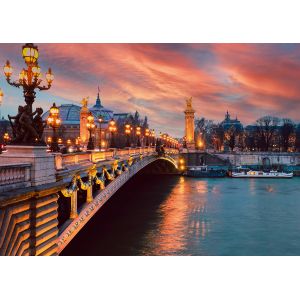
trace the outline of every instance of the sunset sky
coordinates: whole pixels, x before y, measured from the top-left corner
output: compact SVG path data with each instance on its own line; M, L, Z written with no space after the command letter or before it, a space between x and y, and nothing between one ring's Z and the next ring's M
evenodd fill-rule
M197 116L219 121L223 120L226 109L233 117L237 116L245 124L252 124L259 116L268 115L292 118L295 122L300 122L300 44L38 44L40 53L39 63L44 74L50 66L56 78L50 91L38 92L35 106L41 106L46 111L54 101L58 104L67 103L79 104L83 96L90 96L90 103L95 101L98 85L100 85L102 104L116 112L133 112L137 109L142 116L148 115L150 126L158 131L163 131L179 137L184 133L184 115L185 99L192 96ZM15 114L18 106L24 102L21 89L9 86L1 71L0 86L5 95L1 109L2 115ZM3 66L8 58L14 69L13 78L17 78L19 72L24 65L21 53L21 44L0 44L0 62Z

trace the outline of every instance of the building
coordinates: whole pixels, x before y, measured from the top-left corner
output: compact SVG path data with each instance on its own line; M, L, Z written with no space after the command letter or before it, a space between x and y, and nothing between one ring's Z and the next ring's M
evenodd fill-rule
M123 119L131 115L128 113L114 113L114 111L104 107L102 104L98 90L97 98L94 105L88 107L88 100L83 98L82 102L82 106L77 105L73 104L64 104L59 106L61 122L61 126L58 130L58 136L62 141L62 143L66 143L67 140L70 139L72 143L75 143L76 139L80 138L81 143L86 144L89 138L88 133L86 126L86 119L87 115L91 112L93 114L96 128L93 134L95 145L96 147L99 146L100 140L100 126L99 119L101 115L103 120L101 124L101 141L102 147L106 147L109 139L108 124L110 120L114 118L116 120ZM51 128L47 126L44 131L44 140L47 141L48 137L51 137L53 132ZM43 120L46 120L49 114L49 110L43 114Z
M227 111L225 115L225 119L221 122L221 126L223 127L224 131L226 131L231 128L233 127L236 131L241 132L243 130L243 126L241 122L239 121L237 117L235 119L231 119L229 112Z

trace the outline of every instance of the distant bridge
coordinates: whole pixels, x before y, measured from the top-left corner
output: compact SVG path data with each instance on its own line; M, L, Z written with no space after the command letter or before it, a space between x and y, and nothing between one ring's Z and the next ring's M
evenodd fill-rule
M116 150L101 152L97 151L65 154L56 153L55 155L48 153L46 159L42 159L37 163L39 156L35 154L35 163L2 164L9 161L9 156L1 157L0 174L0 255L58 255L85 225L119 188L123 186L128 180L140 171L148 169L149 173L172 173L177 172L178 150L174 149L166 149L165 156L158 156L153 147ZM40 180L47 177L46 181Z

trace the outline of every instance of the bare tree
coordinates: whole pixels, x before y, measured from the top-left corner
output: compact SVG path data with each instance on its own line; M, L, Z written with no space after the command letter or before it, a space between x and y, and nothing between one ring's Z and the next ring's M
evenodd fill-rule
M260 118L256 121L256 124L257 134L258 138L259 150L266 151L272 150L273 146L273 140L280 120L276 117L269 116L265 116Z
M280 137L282 148L284 152L287 152L289 147L292 146L292 138L295 131L295 125L292 120L288 119L282 119L283 123L280 129Z

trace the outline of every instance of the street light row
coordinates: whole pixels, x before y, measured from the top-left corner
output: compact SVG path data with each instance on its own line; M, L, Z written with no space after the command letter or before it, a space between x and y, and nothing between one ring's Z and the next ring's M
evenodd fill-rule
M14 117L9 116L13 130L13 136L11 139L6 132L4 139L6 142L10 140L16 144L29 145L37 143L45 144L42 139L45 123L53 129L53 136L48 138L47 143L51 142L50 150L54 152L60 151L59 144L61 139L57 137L57 131L61 124L60 111L54 102L50 110L49 115L46 121L42 120L41 116L43 111L38 107L34 113L32 107L36 94L35 90L47 90L51 88L54 76L50 67L45 75L47 84L42 86L41 69L38 63L39 54L38 47L31 43L27 43L22 48L22 56L26 64L26 68L24 68L20 71L18 80L15 81L11 80L13 69L8 59L3 68L7 83L18 88L22 87L26 104L24 107L20 106L18 114ZM147 128L142 133L142 129L139 125L134 128L129 124L125 124L124 132L127 138L126 145L130 148L130 135L133 133L137 138L137 146L141 147L141 137L144 136L146 141L146 146L150 145L149 139L152 138L155 145L155 131ZM96 127L93 114L91 112L87 119L86 125L89 132L89 139L87 149L91 150L95 148L92 136L92 132ZM108 130L111 135L111 140L110 147L115 149L116 145L115 137L117 130L116 121L112 118L108 124ZM179 145L177 141L168 135L162 137L163 143L167 146L174 146ZM102 146L101 137L102 139L102 129L101 127L105 117L101 116L98 119L100 126L100 151ZM4 96L0 88L0 107ZM77 138L77 144L80 144L80 138Z

